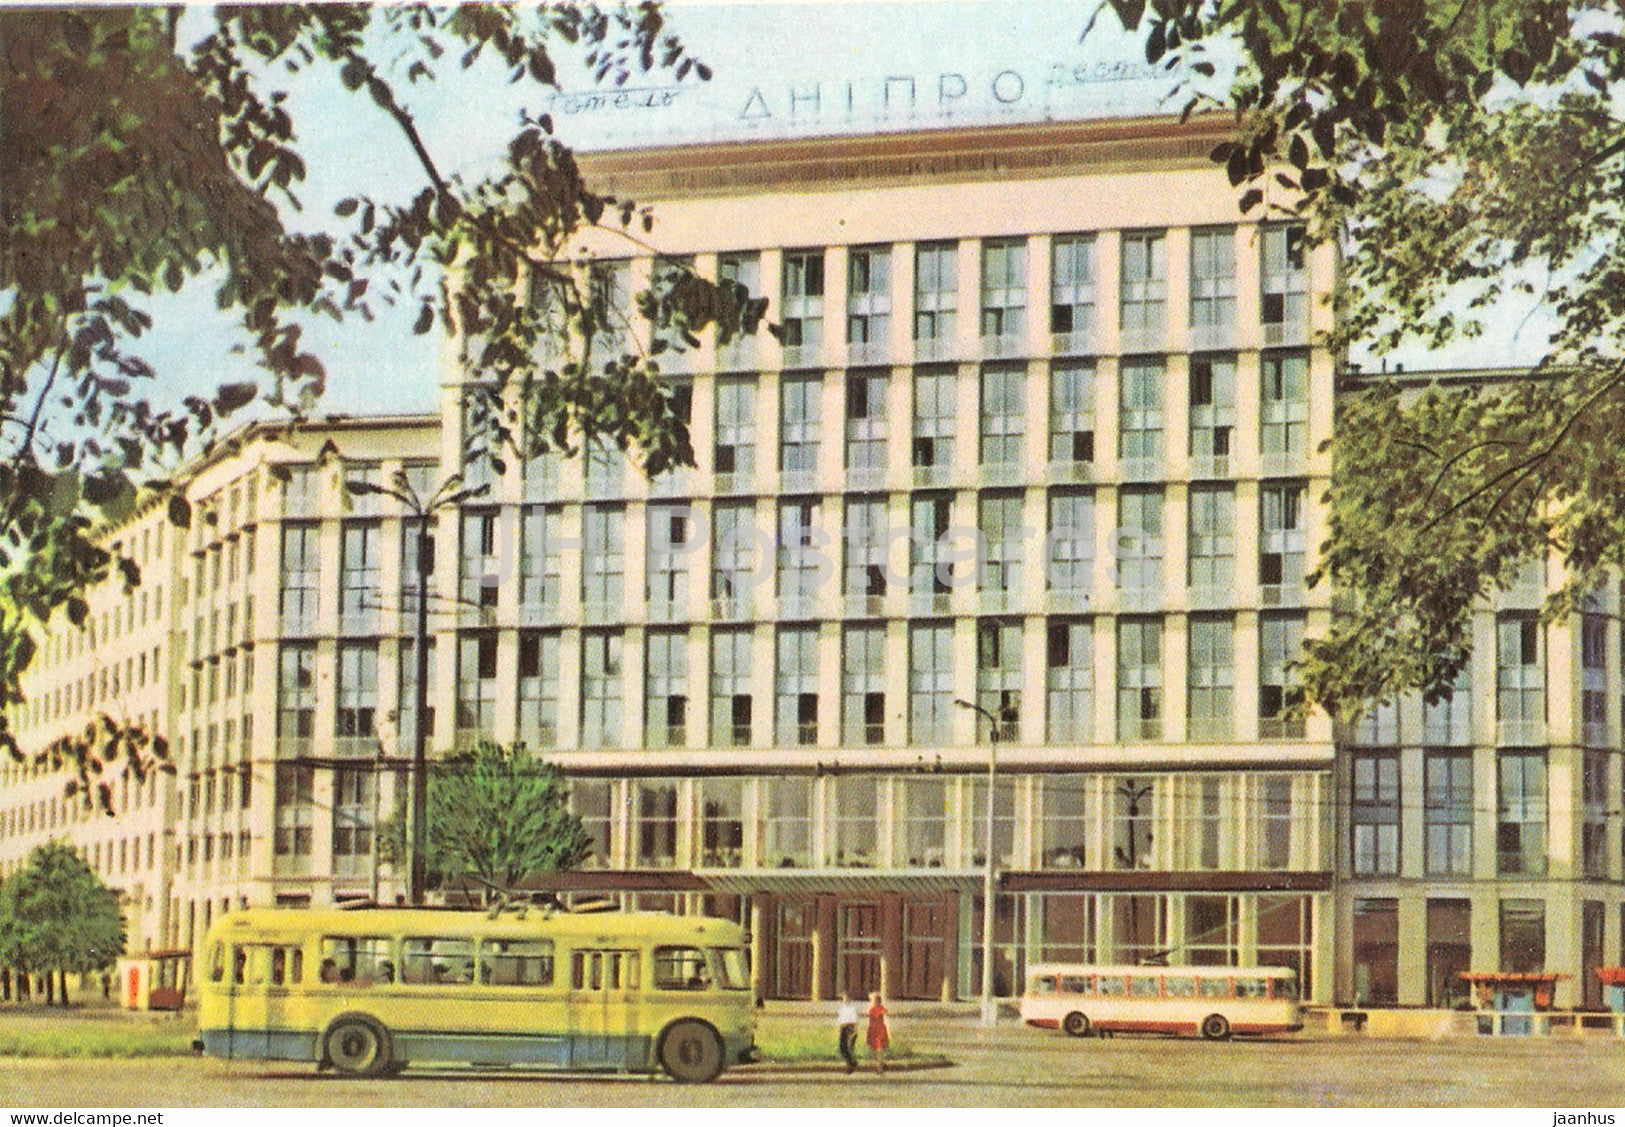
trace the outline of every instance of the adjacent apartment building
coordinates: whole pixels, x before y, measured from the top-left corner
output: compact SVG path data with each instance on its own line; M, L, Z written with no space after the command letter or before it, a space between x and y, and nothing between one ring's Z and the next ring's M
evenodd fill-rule
M1611 592L1582 623L1546 626L1534 614L1543 579L1485 609L1472 674L1445 705L1383 707L1355 732L1296 715L1292 656L1332 615L1331 595L1304 583L1324 531L1337 361L1322 344L1338 262L1287 220L1242 221L1225 174L1207 159L1225 124L1155 118L641 150L582 157L592 183L655 208L658 254L608 235L587 247L610 284L630 293L675 261L766 295L782 333L682 354L665 366L683 389L699 464L650 482L617 453L509 462L481 498L436 518L428 717L436 749L488 735L535 747L564 771L596 850L588 866L550 882L567 896L613 896L630 906L732 915L750 926L761 995L798 999L878 988L903 999L970 997L981 980L982 865L995 861L993 979L1001 995L1019 991L1023 965L1041 960L1293 965L1314 1000L1412 1004L1448 1000L1453 970L1541 967L1574 975L1559 1001L1591 1000L1582 970L1620 957L1619 633ZM394 501L345 488L403 470L426 493L459 464L468 394L457 340L447 348L440 417L331 420L290 435L269 429L197 468L187 488L203 517L181 532L151 513L108 535L155 541L151 587L97 594L94 634L56 630L31 678L23 735L40 743L101 707L153 718L176 739L178 768L109 820L74 813L55 779L0 767L0 870L48 835L67 834L130 899L138 943L187 945L211 915L247 903L299 904L400 894L375 845L413 729L413 523Z

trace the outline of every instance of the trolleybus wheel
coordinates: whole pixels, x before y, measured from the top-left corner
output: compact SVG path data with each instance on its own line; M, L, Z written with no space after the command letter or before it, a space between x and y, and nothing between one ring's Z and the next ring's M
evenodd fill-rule
M1062 1022L1062 1029L1069 1035L1075 1037L1088 1037L1091 1028L1089 1020L1084 1014L1074 1011L1066 1015Z
M1226 1018L1219 1014L1213 1014L1203 1019L1200 1029L1202 1037L1209 1040L1223 1040L1228 1039L1231 1033L1230 1024Z
M387 1072L391 1066L391 1051L388 1033L373 1018L357 1015L346 1015L334 1020L324 1039L326 1057L338 1072L354 1076L374 1076Z
M696 1019L682 1019L669 1026L660 1039L658 1055L661 1066L678 1083L705 1083L714 1080L724 1068L724 1047L718 1033L707 1024Z

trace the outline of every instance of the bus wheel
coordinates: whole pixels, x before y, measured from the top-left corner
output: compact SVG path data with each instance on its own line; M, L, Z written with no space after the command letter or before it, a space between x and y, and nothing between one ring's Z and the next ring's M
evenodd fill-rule
M348 1015L339 1018L331 1025L324 1039L326 1057L339 1073L354 1076L374 1076L387 1072L391 1064L390 1042L387 1033L375 1020L364 1016Z
M678 1083L705 1083L714 1080L724 1068L724 1046L716 1031L704 1022L694 1019L682 1019L670 1026L661 1037L658 1054L661 1067Z
M1225 1040L1229 1038L1231 1032L1228 1020L1220 1014L1211 1014L1203 1020L1200 1027L1201 1035L1207 1040Z
M1075 1037L1087 1037L1090 1032L1090 1021L1084 1014L1077 1012L1071 1012L1066 1015L1062 1022L1062 1029L1069 1035Z

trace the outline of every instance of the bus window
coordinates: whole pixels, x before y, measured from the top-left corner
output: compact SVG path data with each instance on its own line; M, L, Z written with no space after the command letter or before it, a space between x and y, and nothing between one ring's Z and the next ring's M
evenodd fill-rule
M1298 992L1295 979L1288 977L1271 980L1272 990L1272 996L1276 998L1294 1001L1298 999Z
M302 978L302 950L296 946L289 947L272 947L271 952L271 962L270 983L277 986L300 983Z
M1098 979L1099 992L1103 996L1115 997L1124 995L1126 991L1124 979L1120 976L1100 975Z
M638 958L635 952L616 950L579 950L572 953L572 990L638 990Z
M750 988L749 952L743 948L713 948L712 953L716 980L723 990L745 990Z
M653 988L660 990L701 990L710 988L711 976L704 952L695 947L661 946L654 949L652 962Z
M1231 988L1229 979L1221 977L1205 977L1199 980L1201 996L1212 998L1227 998L1231 996Z
M553 943L547 940L486 940L481 943L480 958L480 979L482 983L499 986L543 986L552 984L554 973Z
M217 983L222 982L225 975L225 967L224 944L217 942L212 946L209 956L210 960L209 967L209 981Z
M408 984L471 984L474 979L474 945L470 938L411 938L403 941L400 980Z
M1164 979L1164 993L1170 997L1193 997L1196 993L1196 979L1186 976L1170 976Z
M1268 984L1267 979L1239 977L1235 980L1236 996L1244 998L1262 998L1267 995Z
M330 936L323 938L318 976L322 982L361 985L370 985L382 979L382 968L389 963L389 942L383 938Z
M1135 975L1128 978L1129 996L1140 997L1154 997L1160 995L1160 976L1142 975Z
M1033 982L1032 992L1038 994L1052 994L1057 992L1057 977L1052 975L1036 976Z
M1093 981L1092 976L1062 976L1059 981L1059 988L1062 993L1082 995L1089 995L1093 993Z

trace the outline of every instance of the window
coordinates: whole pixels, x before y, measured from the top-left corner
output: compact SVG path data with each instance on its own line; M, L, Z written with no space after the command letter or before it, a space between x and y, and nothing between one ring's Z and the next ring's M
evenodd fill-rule
M562 546L562 509L557 506L527 505L521 511L519 598L522 614L538 616L557 612L562 588L563 555Z
M370 633L376 630L381 603L380 586L379 527L376 522L346 521L342 527L340 593L341 630L345 633Z
M706 990L711 988L712 980L704 950L692 947L661 946L655 948L651 960L652 984L655 990Z
M713 599L733 601L745 599L757 581L759 553L754 522L754 505L749 502L719 502L713 506L713 558L712 595Z
M818 522L819 500L812 498L798 498L780 502L779 510L778 565L778 593L781 613L806 616L812 612L815 598L829 569L829 559L816 548L821 538Z
M1265 588L1275 588L1274 599L1284 598L1287 591L1298 592L1304 588L1305 566L1305 542L1303 504L1306 488L1302 483L1265 483L1260 485L1260 543L1259 584ZM1271 592L1265 591L1266 602L1271 600Z
M828 862L832 867L871 867L878 863L877 846L879 842L879 801L878 778L873 775L842 775L834 780L831 794L833 811Z
M601 439L594 439L586 442L582 452L584 491L586 498L597 499L613 497L624 492L626 470L629 463L627 456L612 443Z
M593 346L600 349L607 347L613 354L619 354L629 347L630 265L626 260L607 260L590 263L589 278L591 298L596 307L593 311Z
M325 983L347 983L359 985L393 981L394 969L390 959L390 941L382 938L337 936L323 936L321 943L318 979Z
M1300 658L1305 620L1302 615L1265 612L1260 615L1260 679L1259 728L1260 738L1304 738L1305 721L1301 711L1303 696L1299 675L1294 665Z
M678 790L676 781L660 779L644 779L635 782L636 804L635 845L638 864L646 868L672 868L677 860L678 816Z
M279 856L309 857L312 853L313 839L312 821L314 808L314 767L305 764L277 763L275 771L274 803L275 808L274 852Z
M1026 374L1021 367L990 366L981 373L980 461L983 466L1015 467L1021 462L1023 434L1026 428L1024 394Z
M1239 898L1234 896L1193 896L1185 897L1184 906L1185 926L1185 947L1189 963L1198 966L1236 966L1239 962ZM1237 993L1244 994L1252 988L1262 995L1263 981L1240 979L1236 983ZM1171 988L1174 980L1168 980Z
M1190 363L1189 451L1193 476L1226 476L1235 420L1235 392L1236 360L1232 355L1192 356Z
M1085 797L1088 777L1080 775L1051 775L1042 779L1042 820L1039 827L1041 866L1045 868L1082 868L1087 862Z
M1002 239L985 241L982 246L981 295L981 334L982 338L1007 342L1011 348L1016 347L1023 336L1027 281L1026 276L1026 243L1024 239Z
M954 437L956 426L955 410L957 374L952 370L924 369L916 372L914 380L912 465L918 468L946 468L952 464Z
M1091 492L1055 490L1049 496L1049 527L1046 539L1048 550L1046 562L1048 588L1054 592L1087 600L1093 585L1094 498Z
M781 746L815 746L818 741L818 628L810 626L780 627L777 637L775 741Z
M1606 618L1602 614L1589 611L1581 615L1581 649L1582 681L1581 704L1583 740L1586 745L1594 747L1607 745L1612 742L1609 737L1607 693Z
M844 544L846 556L843 577L843 593L850 599L877 599L885 595L887 588L887 572L886 499L882 496L858 496L847 499Z
M1395 876L1399 870L1400 818L1400 788L1399 759L1393 755L1356 755L1352 761L1351 851L1353 873L1357 876Z
M784 346L810 358L817 354L822 342L824 279L824 255L822 251L792 251L785 253L783 260L783 299L781 305Z
M645 743L650 748L683 747L688 743L688 637L686 631L652 630L646 635L647 657L645 669Z
M491 736L495 723L497 667L497 638L493 632L460 635L457 688L457 713L456 726L461 740L480 735Z
M474 978L474 941L466 938L441 938L411 937L402 940L401 982L405 984L426 985L444 984L461 985L473 984Z
M884 627L877 625L847 626L844 632L842 666L842 713L843 739L850 744L878 745L885 742Z
M335 767L332 815L332 847L335 876L360 876L367 870L373 847L376 778L370 764L366 767ZM230 837L222 835L222 843L230 841Z
M1279 472L1280 466L1290 468L1290 461L1303 458L1307 450L1308 384L1308 359L1306 353L1267 353L1263 358L1260 418L1262 451L1265 456L1265 472Z
M867 358L878 359L884 356L890 332L890 250L884 247L852 248L848 255L847 344Z
M740 779L704 778L697 782L700 792L701 848L700 864L709 867L736 868L742 865L744 841L744 810L743 783Z
M1266 344L1274 336L1279 337L1284 326L1304 326L1308 320L1308 283L1305 259L1305 229L1301 224L1265 226L1262 232L1261 277L1261 303L1262 321L1266 329Z
M1503 899L1499 905L1499 943L1500 971L1508 973L1542 973L1546 968L1545 906L1544 901L1533 899Z
M1142 777L1126 776L1107 779L1107 800L1111 815L1110 822L1111 846L1110 867L1119 870L1140 870L1152 868L1154 859L1153 817L1157 790L1153 780Z
M1258 865L1265 869L1285 869L1291 866L1294 812L1292 777L1282 774L1268 774L1260 778L1260 796L1256 807L1257 817Z
M519 741L532 748L551 748L557 744L560 685L559 677L560 637L558 633L526 631L519 635L518 706L517 726Z
M637 951L578 949L572 952L571 989L578 991L636 991L639 987L639 958Z
M401 746L410 747L415 744L417 725L417 694L418 676L415 641L408 639L401 642L399 653L399 667L400 701L397 717L397 724ZM438 682L436 672L436 644L434 638L429 638L425 651L428 675L424 682L427 688L424 721L425 738L432 738L435 730L434 687Z
M1057 335L1067 335L1086 338L1093 327L1095 298L1094 265L1095 239L1090 235L1057 235L1051 242L1051 333Z
M424 522L404 517L400 527L400 574L402 615L405 622L415 622L418 609L419 572L421 567L424 589L432 597L435 592L433 576L435 560L435 524L429 521L425 532Z
M1187 536L1188 586L1209 598L1228 597L1234 583L1234 518L1235 498L1233 485L1192 485L1189 489L1189 531Z
M1003 868L1011 867L1014 861L1016 784L1009 776L996 777L993 793L993 853L996 864ZM987 825L986 812L989 792L985 775L977 775L969 779L965 792L966 811L970 816L972 865L979 866L985 865L987 852ZM997 925L1002 911L996 907L995 920Z
M480 984L496 986L546 986L552 984L554 976L554 948L551 940L498 939L484 939L479 942Z
M314 644L283 645L281 651L278 690L278 737L282 740L310 740L315 734L316 681L315 676L316 648Z
M951 588L953 558L947 538L951 522L952 497L947 494L917 494L913 499L910 530L911 556L911 592L915 595L945 595Z
M1609 866L1606 847L1609 814L1608 805L1608 752L1588 750L1583 753L1582 780L1583 813L1581 849L1583 873L1589 877L1607 879Z
M747 747L752 743L753 699L750 690L752 663L752 633L747 629L717 629L711 633L711 741L717 747Z
M584 540L582 601L596 613L621 606L625 598L624 565L624 537L625 511L618 506L584 505L582 509Z
M301 524L285 523L282 528L281 614L284 631L304 632L314 628L317 612L320 571L317 528L316 524Z
M811 862L812 816L813 798L812 779L805 776L776 776L763 780L765 815L763 829L763 863L770 868L806 868Z
M957 246L950 242L917 244L915 249L914 336L915 341L949 346L955 337L955 309L957 301Z
M949 741L953 695L952 623L943 622L910 623L909 631L910 741L915 744L944 744Z
M1213 741L1234 738L1234 622L1230 615L1193 615L1189 617L1188 674L1187 701L1189 738L1194 741Z
M1499 614L1497 621L1497 713L1501 742L1518 743L1534 743L1544 738L1545 692L1538 617L1531 613Z
M1236 264L1234 244L1234 228L1198 229L1191 232L1190 259L1190 324L1192 328L1212 332L1229 329L1234 325L1236 290Z
M984 619L977 624L977 704L989 714L998 718L998 738L1004 743L1018 739L1022 678L1021 674L1022 628L1020 622ZM986 742L987 726L979 716L977 726L978 742Z
M1213 870L1220 868L1223 855L1224 832L1226 825L1225 798L1225 780L1218 776L1204 775L1197 778L1191 798L1194 806L1191 840L1192 848L1191 860L1198 869Z
M1161 715L1162 696L1161 643L1162 622L1160 618L1123 617L1118 620L1117 631L1118 735L1120 740L1130 742L1146 739L1160 739L1162 734Z
M581 745L585 748L618 747L621 737L622 683L622 637L620 633L608 631L584 631L582 637L582 712Z
M757 381L753 378L724 377L716 381L716 425L714 455L714 467L717 475L748 479L755 468Z
M320 481L317 467L313 465L288 465L279 467L286 476L283 487L283 507L285 515L291 517L315 516L317 509ZM158 541L162 545L162 536Z
M1126 233L1122 236L1121 257L1121 325L1125 338L1125 347L1140 346L1160 342L1165 325L1166 283L1166 257L1164 232L1159 231Z
M1055 464L1085 465L1094 462L1094 425L1095 367L1092 362L1067 362L1054 364L1050 378L1050 461Z
M647 511L647 587L652 614L673 615L681 613L687 606L690 586L688 557L695 549L692 509L682 504L650 504Z
M786 376L780 384L780 471L786 478L811 483L817 470L821 408L822 379L818 377Z
M886 448L888 430L886 400L889 378L884 372L852 372L847 379L847 410L846 465L849 470L878 474L886 469L888 462Z
M947 832L947 780L940 777L905 777L897 780L897 835L896 858L912 868L939 868L944 864Z
M373 738L376 732L378 652L376 643L341 643L338 652L338 672L336 724L335 734L341 738Z
M1497 848L1498 872L1502 875L1542 876L1546 873L1547 767L1545 753L1518 751L1501 753L1498 762Z
M1425 798L1424 803L1425 859L1427 875L1439 877L1470 876L1472 868L1473 784L1471 755L1427 753L1424 763Z
M1093 740L1093 623L1087 619L1051 619L1047 625L1046 650L1047 734L1049 743L1087 743Z
M1023 496L1019 493L999 493L985 492L979 496L979 526L982 553L979 587L983 592L1009 593L1020 589L1024 530L1022 521Z
M1354 989L1356 1002L1361 1005L1377 1004L1392 1005L1398 1002L1398 900L1391 898L1360 899L1354 901L1353 916Z
M1161 591L1163 546L1162 531L1163 492L1161 487L1121 487L1118 493L1117 545L1117 587L1122 591L1151 595Z
M1163 454L1162 440L1164 367L1161 360L1125 359L1120 370L1119 457L1124 461L1124 473L1144 475L1155 471L1160 465Z
M583 868L603 869L610 865L612 857L613 812L617 806L613 792L616 784L608 780L575 778L569 781L570 809L578 817L589 839L590 852L582 864Z
M465 510L462 521L460 597L464 605L492 608L497 607L501 573L497 552L497 513L495 509Z

